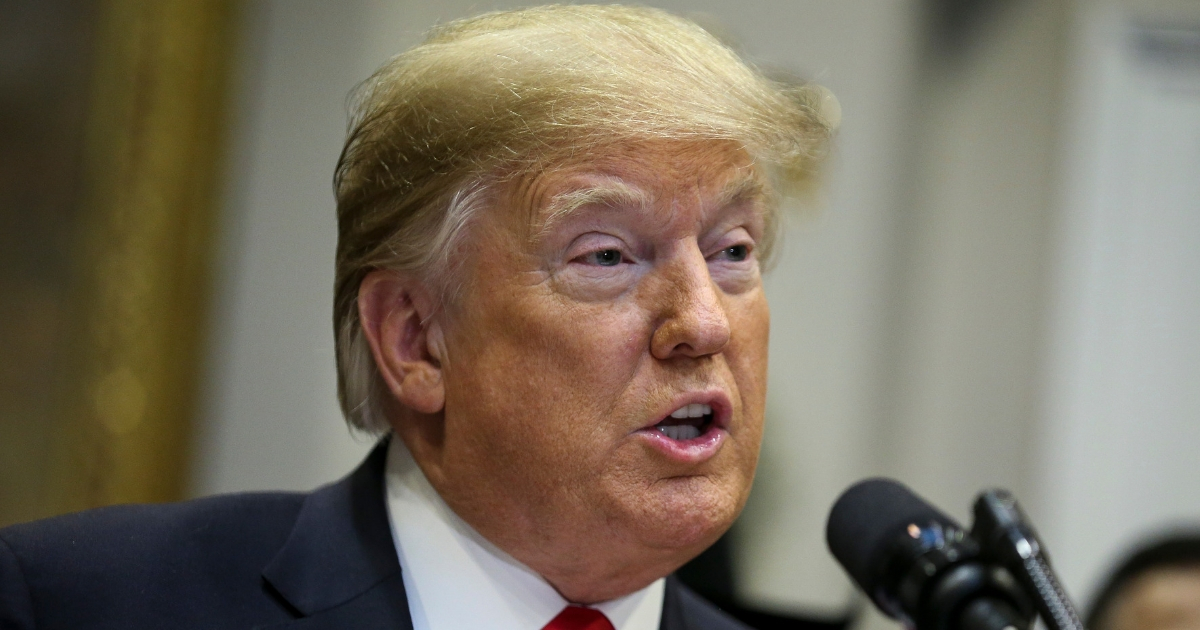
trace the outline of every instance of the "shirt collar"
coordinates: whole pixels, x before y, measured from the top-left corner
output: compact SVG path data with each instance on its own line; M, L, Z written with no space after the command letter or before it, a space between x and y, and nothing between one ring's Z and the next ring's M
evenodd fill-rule
M500 630L539 630L569 604L545 579L486 540L449 508L426 479L401 440L393 436L387 457L385 480L388 516L415 630L442 630L483 626ZM664 579L659 579L640 591L593 606L605 614L617 630L658 630L663 607Z

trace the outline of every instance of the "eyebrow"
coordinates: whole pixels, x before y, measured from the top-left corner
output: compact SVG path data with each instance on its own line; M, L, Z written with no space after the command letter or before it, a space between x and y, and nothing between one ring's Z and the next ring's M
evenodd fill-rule
M717 196L716 207L721 208L727 207L741 202L765 198L768 196L767 189L761 178L751 174L747 174L732 180L725 185Z
M620 207L633 207L644 210L651 206L650 196L643 191L627 184L616 178L607 178L598 183L585 187L571 190L554 196L546 206L545 218L538 232L545 235L557 223L584 207L597 206L613 208Z
M647 193L616 178L607 178L596 184L568 191L554 196L546 206L546 214L538 233L545 236L554 225L584 207L595 206L612 208L623 207L631 207L644 210L651 206L651 198ZM766 197L766 188L761 179L753 175L745 175L734 179L727 183L716 197L715 207L722 208L746 201Z

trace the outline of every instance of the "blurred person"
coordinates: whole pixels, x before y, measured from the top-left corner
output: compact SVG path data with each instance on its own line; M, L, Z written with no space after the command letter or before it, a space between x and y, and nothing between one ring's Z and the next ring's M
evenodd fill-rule
M255 627L303 620L304 627L683 629L743 627L669 576L726 531L745 504L758 458L764 411L769 313L760 275L773 243L780 195L811 183L833 129L820 110L826 94L819 88L768 79L699 27L660 10L614 6L553 6L489 14L440 26L420 45L390 60L356 92L350 129L335 175L338 227L334 312L340 404L351 427L380 436L378 446L349 477L308 494L264 493L212 497L180 504L105 508L0 530L0 627Z
M1087 617L1087 627L1093 630L1200 630L1200 531L1165 536L1140 548L1122 562L1107 579L1095 598Z

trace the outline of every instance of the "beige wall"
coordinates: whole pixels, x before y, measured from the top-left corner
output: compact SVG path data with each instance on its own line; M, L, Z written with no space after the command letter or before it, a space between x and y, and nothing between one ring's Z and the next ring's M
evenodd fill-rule
M221 259L223 265L216 295L214 342L210 359L205 414L200 425L193 483L194 494L273 488L308 489L336 478L351 469L367 447L349 436L336 405L331 310L335 224L332 201L332 172L345 129L344 97L360 76L361 39L368 18L356 3L300 2L256 3L245 29L246 61L240 76L241 90L234 124Z
M1097 580L1122 551L1151 533L1173 526L1200 527L1200 305L1200 4L1192 2L1090 2L1074 2L1065 124L1046 341L1045 374L1037 437L1042 441L1034 471L1041 526L1068 587L1081 598L1090 593Z
M890 407L881 414L883 436L888 435L890 470L967 523L970 503L981 487L1001 485L1024 497L1036 486L1029 473L1031 432L1036 414L1041 343L1053 210L1067 11L1064 1L1025 1L994 8L990 21L977 25L974 39L961 48L930 50L923 63L911 153L905 160L907 192L896 235L900 243L892 277L894 296L885 399Z

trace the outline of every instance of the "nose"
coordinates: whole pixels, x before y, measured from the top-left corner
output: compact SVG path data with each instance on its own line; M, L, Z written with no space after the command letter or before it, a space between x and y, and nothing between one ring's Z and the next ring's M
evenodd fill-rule
M667 266L663 273L659 290L660 306L659 317L651 339L651 354L660 361L679 357L697 358L721 352L730 341L731 332L721 289L713 280L703 255L696 249Z

